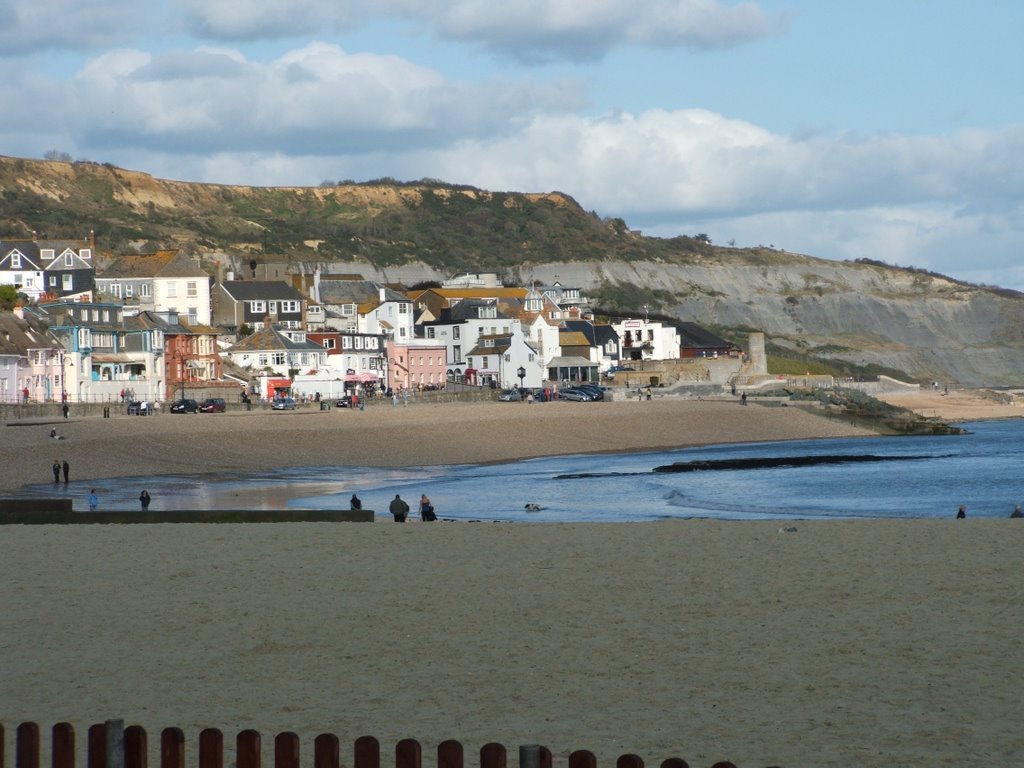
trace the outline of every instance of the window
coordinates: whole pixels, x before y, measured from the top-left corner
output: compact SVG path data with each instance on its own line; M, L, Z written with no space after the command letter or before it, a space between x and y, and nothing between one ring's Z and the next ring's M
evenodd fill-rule
M41 248L40 253L42 259L47 260L51 260L55 258L55 250L51 248Z
M353 316L356 312L356 304L342 304L341 307L341 312L342 316Z
M52 287L56 287L57 281L57 276L55 275L50 275L49 278L49 285Z
M177 281L167 281L167 298L177 298ZM143 295L145 296L149 295L144 291L148 286L145 284L143 284Z
M140 294L143 298L147 298L151 296L151 285L145 282L140 285Z
M297 301L280 301L280 309L281 313L296 313L300 312L300 303Z
M131 298L134 293L134 286L130 283L125 284L125 288L124 292L125 298Z
M351 349L353 345L352 338L351 336L343 336L342 339L342 349Z
M194 325L198 324L198 316L196 308L189 308L188 313L188 325Z
M61 276L62 278L62 290L67 291L71 291L73 288L73 275L69 274L65 274Z
M69 268L74 266L73 254L69 252L65 254L64 261L64 266Z
M192 298L197 297L198 293L197 288L197 281L187 281L187 296Z
M399 303L398 306L399 314L403 315L408 314L409 308L409 303Z
M271 314L277 314L277 301L269 301L267 304L267 311Z
M332 350L337 348L336 341L334 338L324 338L322 341L322 346L328 350Z
M432 327L428 327L426 330L426 337L431 339L435 338L435 329Z
M14 252L11 256L11 267L15 269L21 269L21 254Z
M121 298L122 291L122 287L120 283L112 283L110 286L110 291L112 296L116 298Z
M80 257L86 260L91 259L92 255L92 248L84 248L80 250Z
M504 361L507 362L505 363L510 362L510 356L509 354L505 354L504 357Z
M267 366L268 362L268 356L265 354L260 354L258 358L258 362L259 366L263 367Z
M250 308L250 312L254 314L266 314L266 301L249 301Z
M275 352L272 356L272 361L274 365L284 365L286 361L286 357L285 353L281 352Z
M108 309L104 309L102 312L102 318L104 322L109 322L110 320L110 314Z
M453 329L453 339L459 339L460 337L460 327L458 326L454 326Z

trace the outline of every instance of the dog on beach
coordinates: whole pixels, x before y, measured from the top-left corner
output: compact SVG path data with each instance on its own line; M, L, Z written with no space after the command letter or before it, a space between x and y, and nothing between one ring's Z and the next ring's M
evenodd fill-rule
M535 512L540 511L545 508L535 503L527 503L525 506L525 510L529 512Z

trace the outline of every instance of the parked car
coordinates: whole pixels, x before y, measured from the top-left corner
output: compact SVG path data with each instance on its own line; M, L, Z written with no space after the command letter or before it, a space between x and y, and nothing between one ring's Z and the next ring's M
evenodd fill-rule
M200 403L198 410L203 413L222 413L226 411L226 401L222 398L209 398Z
M604 400L606 388L591 383L579 384L574 388L590 394L592 400Z
M518 402L523 399L520 390L515 388L503 390L499 395L498 398L499 401L512 402Z
M614 377L615 374L622 371L635 371L636 369L632 367L623 365L614 365L605 372L608 377Z
M336 400L334 404L336 408L350 408L355 407L356 403L357 403L351 395L343 395Z
M296 410L296 399L289 397L282 398L274 400L272 404L272 409L277 410Z
M587 402L594 399L591 394L583 390L575 388L568 388L559 390L558 395L559 399L570 401L583 402Z
M197 413L199 407L197 401L193 399L180 399L171 404L169 409L170 413Z

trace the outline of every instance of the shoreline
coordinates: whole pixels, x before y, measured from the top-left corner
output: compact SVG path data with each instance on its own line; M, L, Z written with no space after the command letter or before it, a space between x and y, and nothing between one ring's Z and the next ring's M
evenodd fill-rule
M7 424L0 452L0 492L14 493L23 486L50 482L52 461L69 461L71 483L111 478L224 473L296 467L340 466L401 467L465 464L499 464L558 455L640 452L717 444L878 435L874 431L798 407L741 406L733 401L662 399L646 402L512 404L508 403L439 404L418 403L405 407L376 405L363 411L232 412L225 414L163 414L159 416L74 419L56 425L63 441L48 438L49 426Z

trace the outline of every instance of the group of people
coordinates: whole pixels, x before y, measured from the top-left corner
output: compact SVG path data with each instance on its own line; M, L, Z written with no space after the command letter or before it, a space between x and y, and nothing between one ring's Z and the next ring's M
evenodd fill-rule
M389 506L389 510L393 517L395 522L404 523L406 520L410 511L409 505L401 498L400 494L396 494ZM420 517L423 522L430 522L437 521L437 517L433 506L426 494L422 494L419 502L418 511ZM352 508L361 508L361 506Z
M1011 518L1024 518L1024 512L1021 505L1017 504L1009 516ZM957 519L966 519L966 505L961 504L958 509L956 516Z

